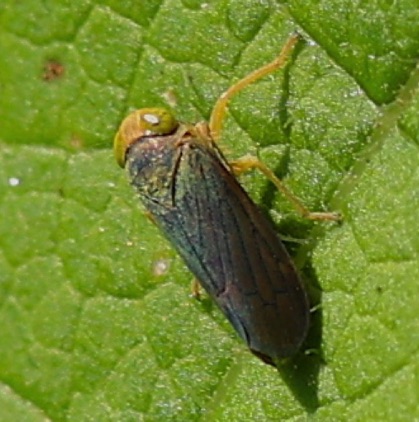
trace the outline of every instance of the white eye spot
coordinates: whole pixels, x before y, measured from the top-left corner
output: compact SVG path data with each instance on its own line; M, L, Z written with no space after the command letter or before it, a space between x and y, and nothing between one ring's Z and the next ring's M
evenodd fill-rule
M145 114L144 113L143 118L146 122L151 124L152 125L156 125L160 124L160 119L157 115L153 114Z

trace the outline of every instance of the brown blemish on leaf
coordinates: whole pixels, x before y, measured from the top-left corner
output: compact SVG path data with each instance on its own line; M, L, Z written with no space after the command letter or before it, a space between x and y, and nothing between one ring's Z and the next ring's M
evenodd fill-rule
M65 71L65 68L62 63L59 62L55 60L48 60L44 66L43 71L42 79L47 82L49 82L62 77Z

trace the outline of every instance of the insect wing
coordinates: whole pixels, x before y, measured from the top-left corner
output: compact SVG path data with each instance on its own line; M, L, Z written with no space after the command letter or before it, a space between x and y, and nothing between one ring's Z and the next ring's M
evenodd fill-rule
M167 237L173 244L202 285L212 297L253 352L267 362L290 356L298 349L306 335L308 324L308 302L299 277L288 254L270 222L261 212L240 185L215 150L194 142L179 146L177 159L164 162L176 162L171 175L172 184L165 201L145 199L146 205ZM170 193L170 202L166 199Z

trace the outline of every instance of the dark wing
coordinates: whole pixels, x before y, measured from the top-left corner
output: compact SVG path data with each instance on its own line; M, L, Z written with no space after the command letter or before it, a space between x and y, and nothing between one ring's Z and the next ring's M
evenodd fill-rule
M257 207L213 150L198 146L185 144L182 148L173 177L172 196L172 207L159 208L158 204L149 207L163 231L179 252L190 269L213 298L252 351L268 361L292 355L299 348L307 333L309 307L303 286L288 254L270 222Z

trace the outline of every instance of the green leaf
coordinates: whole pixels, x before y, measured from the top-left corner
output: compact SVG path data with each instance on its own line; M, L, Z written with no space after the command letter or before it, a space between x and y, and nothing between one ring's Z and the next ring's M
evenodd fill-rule
M0 420L7 421L69 420L134 421L305 420L310 417L323 421L402 421L418 419L419 257L419 73L417 68L419 45L419 6L412 0L393 2L305 1L273 2L173 0L161 1L4 1L0 10L0 388ZM278 372L252 356L208 297L199 302L189 297L191 274L146 216L125 176L115 164L111 148L113 136L122 118L133 108L163 106L173 109L182 122L208 119L216 98L237 79L275 58L290 33L297 28L308 41L300 47L287 67L247 88L232 101L221 144L229 158L256 152L312 210L339 210L343 216L342 224L314 224L300 220L291 206L259 174L245 175L242 181L251 194L276 223L297 262L315 303L319 303L305 347L316 353L302 354Z

